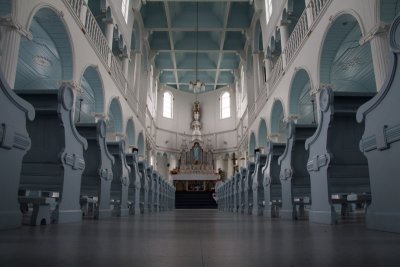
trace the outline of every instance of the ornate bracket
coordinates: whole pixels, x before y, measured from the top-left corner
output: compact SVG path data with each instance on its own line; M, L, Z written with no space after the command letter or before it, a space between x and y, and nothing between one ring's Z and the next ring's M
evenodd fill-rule
M80 157L76 154L70 154L66 153L64 157L64 163L67 165L71 166L73 170L84 170L85 168L85 163L84 159Z
M360 150L363 152L368 152L376 149L379 150L384 150L389 148L390 144L400 140L400 125L398 125L391 127L385 126L379 131L374 135L364 138L360 141Z
M13 126L3 123L1 124L0 125L0 146L1 148L10 149L14 147L23 150L27 150L30 146L31 142L29 137L25 135L16 132Z
M105 180L106 181L111 181L113 178L113 173L112 171L105 168L104 168L100 170L100 175L101 179Z
M307 163L307 170L310 172L314 171L315 172L319 171L321 167L323 167L327 165L329 161L329 156L325 154L326 155L316 155L312 160Z
M121 184L124 186L128 186L129 184L129 178L128 178L124 176L121 178Z
M290 168L286 168L282 171L284 172L280 175L280 179L283 180L289 180L287 179L292 178L293 172Z

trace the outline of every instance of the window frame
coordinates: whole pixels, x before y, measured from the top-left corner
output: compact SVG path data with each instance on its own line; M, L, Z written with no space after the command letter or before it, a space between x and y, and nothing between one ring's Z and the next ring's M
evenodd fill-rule
M220 119L227 119L231 117L231 93L227 91L224 91L220 96ZM228 101L227 103L224 103L225 100ZM227 100L226 100L225 96L227 96ZM227 108L227 114L225 114Z
M163 94L163 112L162 114L163 118L172 119L173 119L173 102L174 98L172 93L169 91L165 91ZM164 96L168 95L170 98L170 106L168 112L170 113L170 117L166 112L166 97Z
M122 14L124 19L126 23L128 23L129 15L129 10L130 0L122 0L121 9Z
M268 24L270 19L272 15L272 9L273 11L272 4L272 0L265 0L265 6L266 20L266 24Z

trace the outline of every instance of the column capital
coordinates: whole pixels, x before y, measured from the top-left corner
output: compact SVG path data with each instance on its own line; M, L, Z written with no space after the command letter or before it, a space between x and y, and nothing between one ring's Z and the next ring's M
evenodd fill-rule
M389 31L390 27L390 25L386 23L382 22L379 22L372 27L371 30L366 33L359 41L360 46L361 46L375 38L376 36L380 35L385 34Z
M15 17L11 15L12 16L2 17L0 19L0 26L10 28L16 31L22 36L32 41L33 37L32 33L16 21Z

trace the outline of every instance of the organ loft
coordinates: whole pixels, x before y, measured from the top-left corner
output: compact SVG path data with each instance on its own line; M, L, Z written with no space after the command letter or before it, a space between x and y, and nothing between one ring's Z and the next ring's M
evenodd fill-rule
M0 0L0 266L321 266L400 266L400 182L399 178L400 134L399 100L400 4L399 0L103 0Z

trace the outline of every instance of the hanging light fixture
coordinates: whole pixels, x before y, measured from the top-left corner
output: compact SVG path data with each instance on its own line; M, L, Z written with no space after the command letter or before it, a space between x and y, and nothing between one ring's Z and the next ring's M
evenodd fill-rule
M196 46L195 65L195 81L190 81L189 84L189 89L194 91L193 92L196 94L200 93L205 91L205 86L204 82L200 81L198 78L198 43L199 23L199 14L198 7L199 5L197 1L196 3Z

